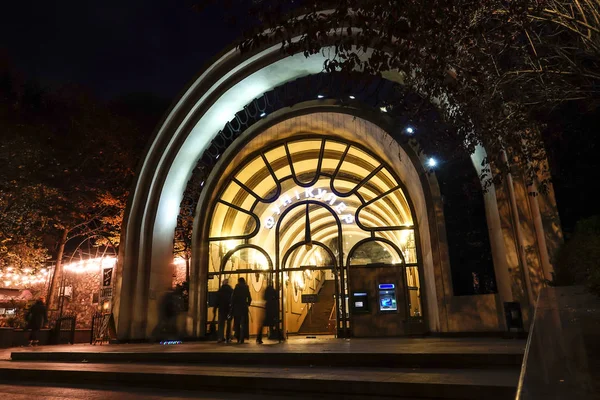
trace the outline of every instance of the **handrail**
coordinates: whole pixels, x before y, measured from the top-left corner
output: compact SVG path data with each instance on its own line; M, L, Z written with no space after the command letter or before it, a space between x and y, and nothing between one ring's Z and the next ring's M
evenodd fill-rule
M332 307L332 310L330 314L329 321L335 320L334 314L335 312L335 305L336 307L335 301Z

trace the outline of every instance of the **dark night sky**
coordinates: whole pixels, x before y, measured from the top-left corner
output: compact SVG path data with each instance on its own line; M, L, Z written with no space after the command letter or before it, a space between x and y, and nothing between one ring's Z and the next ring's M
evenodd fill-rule
M131 92L149 92L171 99L197 74L205 63L238 37L238 30L224 22L223 10L217 8L199 13L193 11L189 0L161 0L145 1L139 0L77 1L72 0L43 2L27 0L4 5L0 23L0 45L18 70L28 78L37 79L44 85L75 83L90 87L101 97L108 98Z
M90 88L101 98L108 99L134 92L146 92L170 101L181 92L206 63L241 35L242 29L225 22L224 12L231 14L233 10L214 7L199 13L192 10L193 0L108 0L104 1L72 0L42 2L23 0L4 4L0 18L0 58L7 57L26 78L37 80L47 87L70 83ZM595 153L600 143L597 133L596 122L600 113L584 119L576 108L565 114L558 110L559 118L549 123L557 130L568 133L563 139L552 144L551 158L555 171L562 171L555 181L559 207L565 228L571 229L579 218L599 213L594 194L595 187L589 184L591 171L597 171L600 160ZM236 11L238 20L245 21L242 11Z

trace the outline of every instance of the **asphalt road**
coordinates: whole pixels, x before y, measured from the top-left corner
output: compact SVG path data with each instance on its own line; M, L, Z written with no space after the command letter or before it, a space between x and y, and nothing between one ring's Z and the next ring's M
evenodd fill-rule
M4 400L30 400L34 399L55 400L79 399L94 400L117 400L121 399L132 400L143 400L166 399L170 400L187 399L221 400L238 399L256 400L261 399L270 400L289 399L291 396L252 395L240 393L195 392L174 390L172 391L154 389L150 390L126 388L112 387L85 386L57 387L38 385L6 384L0 384L0 398Z

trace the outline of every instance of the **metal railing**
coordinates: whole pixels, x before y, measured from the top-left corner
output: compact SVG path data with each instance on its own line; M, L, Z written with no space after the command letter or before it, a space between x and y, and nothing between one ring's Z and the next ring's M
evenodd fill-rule
M54 336L53 341L54 344L73 344L75 339L76 316L64 316L57 319L54 329L53 336Z

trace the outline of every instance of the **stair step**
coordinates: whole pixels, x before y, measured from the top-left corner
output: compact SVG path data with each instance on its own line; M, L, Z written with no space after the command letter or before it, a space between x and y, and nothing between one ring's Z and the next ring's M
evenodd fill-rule
M147 351L143 352L129 351L22 351L12 352L11 357L13 361L61 362L67 363L84 361L97 363L106 362L117 363L130 362L134 363L221 364L242 366L247 365L266 366L270 365L287 366L359 367L416 368L476 369L507 368L520 369L523 353L457 353L433 352L423 353L413 352L393 353L371 352L358 352L318 351L317 346L314 353L286 351L277 351L277 345L266 344L260 347L260 352L252 350L259 347L258 345L227 346L227 351L178 351L176 347L167 351Z
M47 382L56 385L85 383L94 384L191 390L241 391L251 393L269 393L288 392L300 395L321 394L332 398L348 396L377 396L385 398L454 399L472 400L484 398L488 400L513 399L516 392L519 371L514 369L475 370L471 369L438 369L348 368L288 367L290 368L211 365L106 364L84 363L32 363L11 361L0 363L0 381L24 381Z

